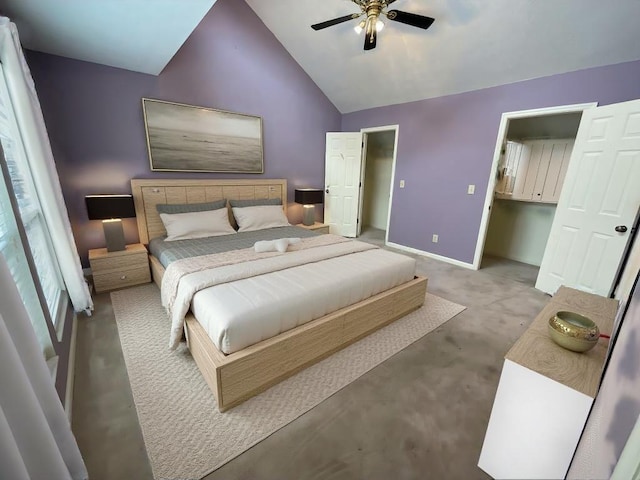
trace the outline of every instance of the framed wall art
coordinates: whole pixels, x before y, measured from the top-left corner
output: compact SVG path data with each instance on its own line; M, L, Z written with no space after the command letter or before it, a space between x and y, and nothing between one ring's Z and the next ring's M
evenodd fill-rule
M156 171L177 171L243 173L263 173L262 117L235 113L215 109L144 98L142 100L145 127L151 170Z

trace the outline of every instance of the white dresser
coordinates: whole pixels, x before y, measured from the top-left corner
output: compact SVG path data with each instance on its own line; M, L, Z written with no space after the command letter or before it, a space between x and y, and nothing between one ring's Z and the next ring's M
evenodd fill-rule
M561 479L565 477L597 391L608 348L608 341L602 338L593 349L585 353L571 352L555 344L547 334L548 319L560 310L574 311L589 317L597 323L602 333L611 334L617 308L617 301L562 286L506 355L478 465L483 470L495 479Z

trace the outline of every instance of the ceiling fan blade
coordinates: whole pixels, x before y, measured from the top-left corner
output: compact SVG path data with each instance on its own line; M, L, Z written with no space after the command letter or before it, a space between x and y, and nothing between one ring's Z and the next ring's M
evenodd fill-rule
M365 32L364 50L370 50L376 48L377 39L377 35L376 22L377 18L372 18L370 17L367 21Z
M316 24L312 25L311 28L315 30L319 30L345 22L354 19L359 18L364 13L356 13L347 15L330 20Z
M424 29L428 29L433 23L435 19L430 17L420 15L396 10L389 10L386 15L389 20L395 21L416 27Z

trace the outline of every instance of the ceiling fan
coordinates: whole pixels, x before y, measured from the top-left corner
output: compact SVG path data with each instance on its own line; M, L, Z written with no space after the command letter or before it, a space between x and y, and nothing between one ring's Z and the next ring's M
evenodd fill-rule
M364 30L366 34L365 37L364 50L370 50L376 47L377 37L377 32L382 29L383 24L379 19L380 15L384 15L390 20L402 23L423 29L429 28L434 21L434 18L397 10L386 10L388 6L397 0L350 0L361 8L361 13L355 13L319 23L311 26L315 31L359 18L366 15L366 19L361 21L356 29Z

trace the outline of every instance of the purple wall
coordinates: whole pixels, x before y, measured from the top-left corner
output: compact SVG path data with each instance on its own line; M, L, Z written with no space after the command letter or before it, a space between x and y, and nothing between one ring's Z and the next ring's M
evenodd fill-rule
M636 61L531 80L460 94L355 112L343 116L342 131L358 131L362 128L398 124L399 128L396 171L389 237L389 241L469 263L473 260L501 115L505 112L597 101L601 105L640 98L640 61ZM468 184L476 184L475 195L467 195ZM439 244L431 243L432 234L439 234ZM407 182L404 189L397 188L401 178Z
M340 130L341 115L333 105L246 4L235 0L219 0L188 39L159 77L33 52L26 52L45 117L74 233L83 263L87 267L87 249L105 246L100 223L88 221L84 205L84 195L92 193L130 193L130 178L235 178L229 174L201 174L151 172L147 153L141 103L142 96L263 116L264 174L255 178L288 178L290 199L296 186L322 186L324 173L325 132ZM124 220L127 243L138 241L135 219ZM290 220L297 221L302 215L296 207L290 209Z
M45 119L74 235L84 266L88 266L87 249L104 247L104 237L100 221L88 221L84 200L84 195L99 193L130 193L130 178L150 173L141 108L141 98L155 95L158 77L35 52L27 52L27 59L33 76ZM136 243L138 239L135 218L123 220L127 243Z
M264 144L264 159L267 178L288 178L291 200L294 186L322 187L324 179L325 132L340 130L341 116L339 112L254 13L243 1L219 0L162 73L160 77L160 94L162 98L200 105L208 105L227 110L263 116Z

